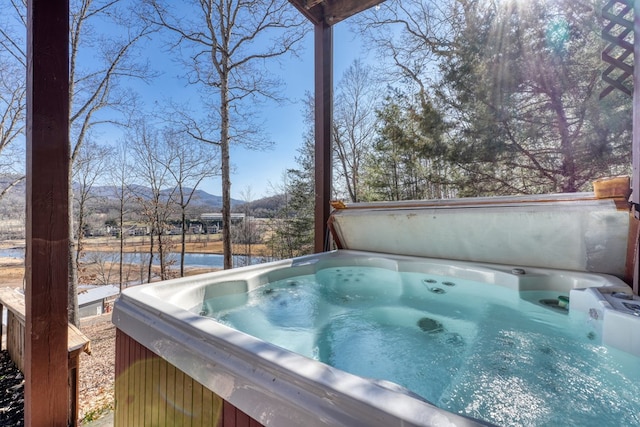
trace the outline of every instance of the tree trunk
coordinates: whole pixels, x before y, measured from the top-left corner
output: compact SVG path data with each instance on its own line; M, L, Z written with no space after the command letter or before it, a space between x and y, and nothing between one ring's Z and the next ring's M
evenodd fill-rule
M84 207L84 195L85 194L81 195L79 200L78 215L78 222L76 228L76 237L77 239L75 257L75 266L78 277L81 270L80 262L81 256L83 249L83 229L85 224L84 220L85 216ZM83 188L81 191L85 191Z
M186 207L182 206L181 219L182 226L181 239L181 247L180 270L180 277L184 277L184 267L186 247L186 217L185 208Z
M158 237L157 235L159 261L160 265L160 280L166 280L166 269L165 260L166 262L165 256L166 258L165 249L166 251L165 245L166 243L164 233L163 226L159 224L158 227Z
M68 297L68 321L77 327L80 327L79 310L77 296L78 278L75 259L76 251L76 242L74 236L74 225L73 202L73 192L71 180L69 180L69 235L69 248ZM73 176L71 170L73 162L69 162L69 177Z
M571 193L579 191L576 185L576 166L572 141L569 131L569 126L562 100L551 93L551 102L557 118L558 129L561 141L561 149L562 157L561 174L563 178L560 190L564 193Z
M119 292L121 293L123 289L123 265L124 243L124 234L123 230L124 212L124 189L125 188L121 187L121 198L120 202L119 223L120 234L119 232L120 241L119 268Z
M220 142L221 148L222 197L222 217L223 239L224 269L229 269L233 268L231 239L230 227L231 223L230 216L230 189L231 185L230 176L229 117L229 106L228 93L229 89L228 76L226 69L221 74L221 85L220 89L221 103L220 107L221 113L221 138Z
M153 226L149 236L150 238L149 258L148 269L148 277L147 282L149 283L151 282L152 274L152 269L154 250L154 236L155 230ZM141 277L141 281L142 283L142 279Z

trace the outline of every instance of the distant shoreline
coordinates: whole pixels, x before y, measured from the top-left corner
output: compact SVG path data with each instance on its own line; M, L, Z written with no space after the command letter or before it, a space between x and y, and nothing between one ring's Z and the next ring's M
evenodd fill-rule
M219 235L213 235L215 240L196 235L187 235L187 241L185 247L185 253L196 254L202 254L223 255L222 242ZM87 251L104 252L120 252L120 240L112 237L99 237L97 238L88 238L83 241L83 250ZM126 240L123 248L123 252L128 253L142 253L149 252L149 244L144 242L149 238L135 236L124 239ZM7 240L5 241L0 241L0 250L19 249L25 249L25 240ZM251 256L269 256L269 248L264 244L253 244L251 247ZM180 254L180 236L171 236L171 242L169 245L169 253ZM245 245L233 245L234 251L233 255L247 256L247 254L238 249L245 249Z

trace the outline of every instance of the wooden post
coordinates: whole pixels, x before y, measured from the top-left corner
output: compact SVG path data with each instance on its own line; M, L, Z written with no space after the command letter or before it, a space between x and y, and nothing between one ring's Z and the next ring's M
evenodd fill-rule
M67 307L69 234L68 230L69 94L69 0L28 0L27 9L27 113L26 122L27 154L26 165L27 171L26 276L25 397L25 426L67 426L69 406L67 345L68 341L68 318Z
M314 25L315 75L315 231L314 248L316 253L328 250L325 246L325 241L328 237L328 221L330 213L330 209L332 174L332 148L333 72L333 31L331 26L324 22Z
M633 82L634 90L633 95L632 148L632 172L631 186L633 190L631 200L636 208L636 219L640 212L637 208L640 204L640 71L640 41L638 37L634 37L634 69ZM634 8L634 26L635 34L640 34L640 3L635 1Z
M315 212L314 251L318 253L328 250L329 237L328 226L332 186L332 140L333 110L333 25L364 10L383 2L385 0L351 0L329 1L289 0L289 2L314 24L315 114Z
M631 201L633 205L633 216L630 220L633 222L640 220L640 37L637 36L640 34L640 2L636 1L634 4L634 29L636 36L634 39L634 71L633 81L634 85L633 100L632 142L632 173L631 186L632 190ZM640 291L640 252L636 249L633 261L633 290L637 295ZM631 228L637 229L637 225Z

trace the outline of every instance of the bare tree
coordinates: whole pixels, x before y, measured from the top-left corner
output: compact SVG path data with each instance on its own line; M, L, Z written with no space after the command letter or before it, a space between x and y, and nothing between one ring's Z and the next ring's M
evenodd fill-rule
M102 125L122 125L126 122L117 120L132 110L136 102L135 94L122 86L126 79L145 79L151 76L146 63L140 63L135 51L140 42L153 30L125 8L126 4L123 0L79 0L72 3L70 13L70 118L70 168L74 164L90 131ZM71 254L69 272L69 322L79 324L77 300L77 270ZM70 235L70 254L76 253L74 236ZM70 234L74 230L72 213L70 215ZM73 201L73 188L69 188L70 203ZM104 33L98 32L97 28L104 29Z
M232 268L232 254L230 228L231 180L230 144L234 142L253 147L265 142L265 136L255 124L254 107L259 100L267 98L276 99L273 89L277 83L268 72L269 61L292 51L304 34L303 18L284 0L203 0L186 2L174 7L169 1L147 0L151 10L145 16L153 16L154 21L175 36L172 47L185 56L189 83L202 87L207 96L217 94L218 99L208 98L206 102L216 114L218 138L200 132L206 125L190 130L193 137L220 146L221 155L224 268Z
M136 165L136 177L143 186L133 187L132 191L142 210L142 214L146 219L150 227L150 241L148 271L148 281L151 281L156 239L158 247L158 256L160 264L160 277L162 281L168 278L168 260L170 241L167 234L167 226L174 207L173 201L177 187L168 166L170 162L166 161L167 152L162 142L162 138L157 131L142 121L135 127L135 133L131 138L133 145L132 157Z
M75 234L77 239L76 250L74 254L74 261L77 271L81 270L80 262L82 257L83 245L87 224L87 219L91 212L91 208L90 203L95 197L92 191L95 183L105 172L107 165L107 160L112 150L108 147L99 145L94 141L87 141L78 152L73 170L72 180L76 186L74 193L75 222L76 226Z
M124 219L127 212L127 202L131 194L128 187L130 183L129 179L131 173L128 159L129 155L126 144L123 140L118 146L109 163L110 179L114 189L115 196L118 202L118 217L119 239L119 282L120 292L122 292L124 279L124 253L125 233L123 232L124 226Z
M244 245L244 249L242 255L243 265L251 265L252 261L252 245L255 243L259 243L261 239L261 230L257 226L252 215L251 203L252 201L252 192L250 187L246 187L241 193L241 196L245 203L241 206L244 214L244 218L241 224L236 225L234 228L234 234L233 241Z
M89 257L88 262L94 266L95 272L96 273L91 276L92 282L102 285L107 285L111 283L113 274L113 254L102 252L94 252Z
M335 103L335 107L333 129L336 170L344 183L349 197L352 202L358 202L362 200L361 180L362 170L365 158L371 150L376 131L375 122L375 104L378 91L370 69L356 59L347 69L338 85L338 92Z
M369 46L375 47L379 58L379 64L385 68L383 75L389 84L401 84L412 88L412 91L426 95L429 91L429 86L437 84L440 79L440 71L438 64L442 57L448 56L456 47L454 40L455 34L459 30L453 21L464 19L466 4L474 2L467 0L387 0L378 6L353 17L362 38L368 40Z
M218 175L214 167L215 159L200 141L195 141L186 133L169 129L165 129L163 134L164 142L162 150L166 153L163 157L159 155L158 159L171 175L176 185L176 190L172 197L180 210L181 226L180 278L184 276L184 260L186 249L187 217L186 213L189 205L200 184L206 179Z
M23 38L26 20L24 14L26 7L22 2L11 1L9 5L0 6L0 14L3 18L0 22L0 175L9 179L3 188L0 188L0 200L14 187L24 179L24 172L22 167L23 149L17 142L23 135L25 124L26 94L26 54L24 48Z
M133 93L120 87L124 79L143 78L150 76L146 64L140 64L133 51L138 44L152 30L127 9L128 2L121 0L77 0L70 3L70 67L69 72L70 108L69 124L71 129L69 145L71 158L69 176L73 175L71 169L88 134L92 128L106 124L115 124L119 113L131 108L135 100ZM13 58L15 67L9 70L2 69L0 88L9 83L5 73L10 76L25 76L26 63L22 36L26 28L26 5L23 1L11 0L10 6L3 7L1 17L8 21L10 15L13 19L13 31L6 30L4 25L0 30L0 55ZM14 119L12 127L2 122L2 139L10 142L22 132L24 109L24 81L19 79L17 85L12 84L11 96L7 97L13 107L7 110ZM73 213L70 209L69 222L70 243L69 270L69 322L79 324L77 300L77 271L74 259L75 249ZM70 179L69 202L73 204L73 191Z

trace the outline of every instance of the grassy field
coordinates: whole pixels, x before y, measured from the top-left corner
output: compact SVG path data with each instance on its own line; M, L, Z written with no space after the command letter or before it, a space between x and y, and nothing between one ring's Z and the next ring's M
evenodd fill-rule
M186 235L186 253L198 253L223 254L222 234L210 234L208 235ZM119 251L120 241L117 237L98 237L84 239L84 249L92 251ZM124 247L124 252L148 252L149 248L149 236L133 236L125 238ZM170 240L169 247L170 251L179 253L181 245L181 236L164 236ZM263 244L253 244L250 251L254 255L268 255L268 248ZM233 244L233 253L236 255L242 255L245 251L245 245Z

